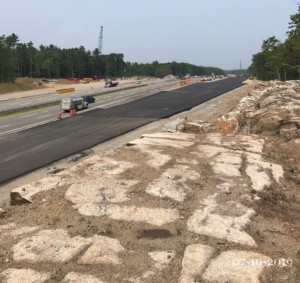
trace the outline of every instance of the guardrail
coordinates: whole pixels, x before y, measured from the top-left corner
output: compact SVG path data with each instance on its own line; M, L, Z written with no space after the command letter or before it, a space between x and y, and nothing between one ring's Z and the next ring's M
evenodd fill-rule
M67 93L76 91L75 90L75 88L68 88L70 89L66 89L56 90L56 91L58 94Z

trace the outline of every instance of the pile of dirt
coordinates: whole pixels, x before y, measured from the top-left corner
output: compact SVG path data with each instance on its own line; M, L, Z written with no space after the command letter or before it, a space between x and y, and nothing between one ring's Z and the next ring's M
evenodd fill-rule
M139 80L139 77L135 76L130 79L132 80Z
M59 79L54 83L57 84L72 84L79 83L74 81L69 81L66 79Z
M14 82L17 83L36 83L40 82L40 79L27 77L19 77L15 79Z
M166 76L162 79L176 79L176 77L174 75L170 74Z

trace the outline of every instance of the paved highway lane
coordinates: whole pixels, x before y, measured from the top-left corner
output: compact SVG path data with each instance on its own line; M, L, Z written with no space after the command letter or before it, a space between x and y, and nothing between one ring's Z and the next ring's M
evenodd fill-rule
M3 135L8 134L22 130L56 120L59 112L61 112L60 106L49 107L49 108L32 111L21 114L6 117L0 119L0 136ZM89 104L89 110L82 110L78 111L78 114L81 114L92 109L99 108L106 108L110 107L114 105L123 104L130 101L153 94L161 91L159 89L160 86L161 90L178 88L179 87L174 85L178 83L174 81L171 88L170 86L171 82L161 82L157 84L150 84L146 87L140 87L99 96L96 96L96 101ZM70 117L70 112L62 112L62 119ZM192 84L197 82L197 80L193 80L188 84ZM150 90L148 95L147 90Z
M126 90L126 89L138 86L145 86L150 88L162 86L169 83L158 79L154 81L144 81L139 85L134 84L136 83L130 84L122 84L112 88L96 87L91 83L88 89L76 90L75 86L75 92L60 94L54 92L46 94L30 96L28 97L19 98L8 100L0 101L0 112L27 107L36 105L40 105L59 101L65 97L79 97L85 95L91 95L110 92L116 90Z
M159 119L171 116L175 114L193 107L242 85L244 78L230 78L209 84L196 83L185 87L176 89L172 91L164 91L151 95L120 105L104 109L100 108L85 112L80 115L66 119L49 123L26 130L10 134L0 136L0 168L1 172L0 177L0 183L4 182L68 156L79 152L107 140Z

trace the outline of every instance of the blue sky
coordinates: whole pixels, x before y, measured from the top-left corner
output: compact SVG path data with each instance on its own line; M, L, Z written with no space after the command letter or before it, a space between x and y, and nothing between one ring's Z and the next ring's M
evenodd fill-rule
M9 35L13 33L17 34L21 42L33 42L35 46L53 44L61 48L67 48L83 46L87 49L92 50L98 47L100 27L104 26L103 54L113 53L123 53L126 61L144 63L156 60L162 63L171 61L186 62L197 65L219 67L223 69L238 69L241 58L243 68L247 68L251 63L252 54L259 52L263 40L274 35L284 42L290 15L297 13L298 9L296 1L292 0L191 0L187 1L171 0L112 0L108 1L98 0L83 1L73 0L54 0L50 1L36 0L22 0L8 1L0 0L0 34Z

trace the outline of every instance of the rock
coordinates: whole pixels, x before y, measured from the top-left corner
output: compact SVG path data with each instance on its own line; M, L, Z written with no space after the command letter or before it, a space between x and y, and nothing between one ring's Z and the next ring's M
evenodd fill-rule
M227 283L225 282L236 283L246 282L253 283L260 283L259 277L263 270L267 265L268 257L257 253L243 251L239 251L231 250L233 251L222 252L216 259L212 259L207 268L202 276L204 280L210 282ZM262 260L262 265L251 264L252 259L258 260Z
M189 192L189 188L186 184L187 181L194 181L200 178L200 174L194 171L190 170L188 166L181 165L177 165L168 169L158 178L150 182L146 189L146 192L151 195L163 198L167 197L180 202L184 201L187 192Z
M111 218L117 220L144 222L157 226L161 226L174 221L179 218L179 214L178 210L174 209L149 208L143 207L130 206L108 205L90 204L88 203L81 206L78 210L80 214L90 216L99 216L106 215Z
M114 239L107 237L96 235L91 239L93 243L79 260L78 263L81 264L90 264L95 265L104 263L109 264L121 264L121 262L118 256L118 253L124 251L125 249L121 246L119 241L116 239Z
M69 272L64 278L61 282L62 283L106 283L102 281L94 276L90 275L73 272Z
M261 172L260 169L260 167L252 165L248 165L250 166L247 166L246 171L247 175L250 177L253 184L252 186L254 190L259 191L261 191L267 188L271 185L271 181L269 177L265 172Z
M157 251L149 253L150 257L154 260L155 264L155 267L159 269L159 270L163 270L171 261L175 256L175 251Z
M227 202L223 205L218 205L216 200L217 194L214 194L201 202L205 209L194 211L193 215L188 220L187 226L189 231L229 241L245 245L256 246L256 244L252 237L245 232L243 230L250 221L251 218L255 215L255 211L244 206L239 203L231 202Z
M194 244L187 247L184 253L184 256L182 262L182 268L181 275L178 282L181 283L189 283L194 282L197 277L201 276L206 267L210 260L213 256L216 251L215 249L209 246L202 245L198 244Z
M77 236L77 237L72 238L68 235L67 231L58 229L60 230L44 230L32 236L27 237L23 239L12 247L13 253L13 259L17 262L39 263L42 262L60 262L58 263L66 262L70 260L86 247L91 244L91 240L89 237L88 239Z

